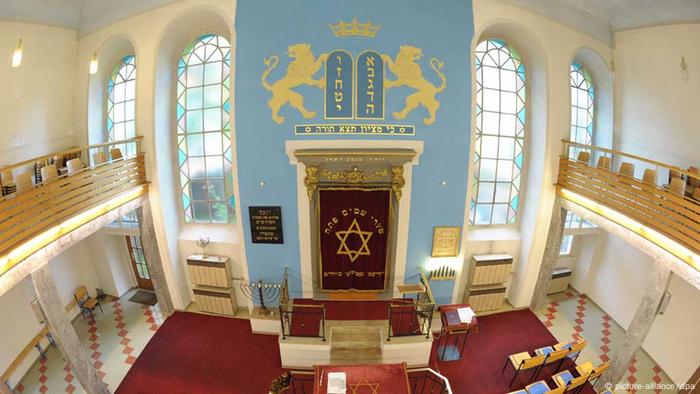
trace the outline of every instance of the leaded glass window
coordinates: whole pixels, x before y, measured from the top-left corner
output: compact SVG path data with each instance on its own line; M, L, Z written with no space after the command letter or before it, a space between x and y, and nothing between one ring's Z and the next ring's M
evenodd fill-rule
M176 112L177 120L177 137L179 176L185 223L235 223L232 163L229 88L230 62L230 44L225 38L215 35L205 35L196 39L185 48L178 65L177 104Z
M133 55L128 55L119 60L113 68L108 81L107 96L107 118L106 123L107 137L107 141L118 141L136 137L135 124L136 71L135 58ZM132 157L136 152L136 144L126 144L118 146L123 152L124 157Z
M571 120L570 137L571 141L587 145L591 145L593 140L594 126L595 94L591 77L589 73L581 64L573 63L570 69L571 97ZM573 148L571 151L572 158L576 158L582 149Z
M473 193L470 203L470 222L475 225L512 224L516 222L519 204L519 194L524 157L523 147L524 143L526 115L525 67L518 52L504 41L497 39L490 39L480 43L476 49L476 78L477 84L476 107L476 133L474 162Z

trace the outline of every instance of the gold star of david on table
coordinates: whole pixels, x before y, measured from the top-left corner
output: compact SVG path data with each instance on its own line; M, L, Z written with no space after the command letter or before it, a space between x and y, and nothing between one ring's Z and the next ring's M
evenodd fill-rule
M378 383L370 383L365 379L359 382L361 383L349 384L351 390L351 394L358 394L357 390L361 387L367 387L370 389L372 394L379 394L379 390L380 384Z
M340 241L340 245L336 253L338 255L347 255L353 263L360 255L371 255L370 251L368 247L368 243L372 235L372 231L362 231L356 219L354 219L347 230L336 232L336 236ZM358 250L350 250L347 244L347 239L352 234L356 234L360 237L362 244Z

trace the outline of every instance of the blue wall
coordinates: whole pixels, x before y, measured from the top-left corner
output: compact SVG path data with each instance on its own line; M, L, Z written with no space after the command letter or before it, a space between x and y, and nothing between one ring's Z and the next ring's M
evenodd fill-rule
M301 290L296 189L296 168L290 164L284 149L286 140L303 139L381 139L420 140L424 142L424 151L419 165L414 167L406 276L414 276L430 256L433 226L462 226L465 213L471 113L470 46L473 34L472 4L470 0L442 0L438 2L414 0L239 0L236 21L235 98L234 102L241 209L250 279L278 280L284 266L290 269L292 292L298 295ZM282 125L273 122L267 102L272 95L261 86L261 76L265 68L263 60L274 54L279 55L280 63L269 75L268 82L273 83L285 75L289 59L286 54L287 46L299 43L309 43L315 56L338 49L348 50L355 59L363 50L375 50L394 59L401 45L411 45L423 49L423 56L419 61L425 78L437 87L441 81L428 63L434 57L445 63L443 71L447 79L447 88L436 96L440 103L436 122L429 126L422 124L428 112L421 107L411 112L405 120L394 120L390 113L403 109L405 97L415 91L407 86L386 90L386 120L375 123L415 125L415 136L371 135L296 136L293 127L298 124L342 123L359 124L374 123L366 120L335 121L323 119L323 91L315 87L303 86L293 89L304 96L306 108L319 112L315 119L305 119L294 109L287 105L279 113L287 119ZM280 245L251 244L248 211L249 205L282 205L285 244ZM382 26L374 38L336 37L328 26L342 21L349 22L353 19ZM439 303L450 301L453 283L435 283L434 291ZM393 80L395 76L387 71L386 77ZM323 68L315 77L324 77Z

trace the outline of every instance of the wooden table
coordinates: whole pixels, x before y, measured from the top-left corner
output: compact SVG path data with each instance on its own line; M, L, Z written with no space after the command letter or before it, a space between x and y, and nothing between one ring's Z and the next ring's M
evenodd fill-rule
M405 300L407 294L415 294L416 303L418 299L418 295L425 292L425 287L419 283L414 284L402 284L397 286L398 290L402 295Z
M453 361L461 359L464 348L470 331L473 329L478 333L478 322L476 316L472 318L471 323L462 323L458 316L458 308L469 307L469 304L452 304L448 305L443 305L438 308L440 314L442 325L437 348L438 354L441 361ZM450 358L445 358L446 351L449 345L449 336L455 336L454 343L450 351ZM440 344L445 337L445 342L440 352ZM460 337L464 337L460 347L459 343Z
M325 365L315 366L314 394L327 394L328 376L328 372L345 372L346 376L347 394L410 394L409 382L405 363L399 364L354 365L347 366L341 365Z

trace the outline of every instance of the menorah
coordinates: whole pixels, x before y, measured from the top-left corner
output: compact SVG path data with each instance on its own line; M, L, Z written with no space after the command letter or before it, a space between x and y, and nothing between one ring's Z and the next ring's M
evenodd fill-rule
M250 282L241 282L240 285L241 290L246 297L255 303L260 305L260 309L265 315L273 313L269 311L266 305L277 299L281 291L282 285L278 283L266 283L261 280Z

